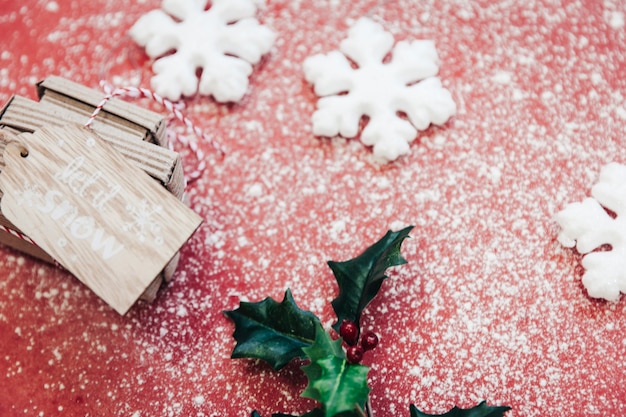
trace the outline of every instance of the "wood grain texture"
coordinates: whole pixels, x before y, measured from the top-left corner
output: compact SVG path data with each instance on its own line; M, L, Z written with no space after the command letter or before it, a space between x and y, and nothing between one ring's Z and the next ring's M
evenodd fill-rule
M166 146L167 139L164 116L115 97L108 101L102 111L102 116L115 120L119 124L124 124L128 128L140 132L145 139L161 146ZM105 97L105 93L88 87L59 76L50 76L37 84L38 94L40 101L50 101L63 102L70 107L79 107L88 110L89 116Z
M10 247L14 249L27 255L48 263L54 263L54 259L47 254L44 250L37 246L25 240L19 238L1 229L0 230L0 244Z
M80 126L69 125L62 128L45 127L32 134L21 134L18 138L28 150L28 157L23 157L19 146L9 143L4 153L6 166L0 175L0 188L5 192L1 204L2 211L9 220L35 241L44 250L121 314L125 313L144 292L201 223L201 218L139 169L126 163L124 158L109 145L98 139L93 131Z
M11 248L26 255L47 263L56 265L55 260L41 248L23 239L18 238L10 233L0 229L0 244ZM150 303L155 300L159 290L164 281L170 282L171 278L176 269L181 254L177 253L164 269L146 289L138 299Z
M180 198L184 187L184 178L178 153L152 143L141 140L141 134L121 128L103 115L105 122L94 123L93 128L103 139L109 143L134 165L143 170L166 186ZM24 132L32 132L44 126L63 126L70 123L83 124L87 121L90 113L74 108L70 109L48 102L36 102L20 96L14 96L6 105L0 115L0 125Z
M177 153L160 146L166 141L165 123L162 116L129 103L115 99L107 103L106 110L101 111L91 127L118 150L130 162L164 185L167 190L181 200L184 194L185 184L182 162ZM59 77L52 77L39 84L40 103L18 96L13 96L0 112L0 131L3 137L0 141L0 171L4 166L3 153L8 140L15 140L17 135L24 132L32 132L43 126L62 126L69 123L83 124L93 112L93 104L102 98L102 93L87 88ZM46 262L53 263L54 259L39 247L0 230L0 243ZM170 282L175 272L179 257L178 253L140 297L143 301L152 301L164 279ZM19 233L24 233L0 212L0 224ZM3 193L0 189L0 200Z

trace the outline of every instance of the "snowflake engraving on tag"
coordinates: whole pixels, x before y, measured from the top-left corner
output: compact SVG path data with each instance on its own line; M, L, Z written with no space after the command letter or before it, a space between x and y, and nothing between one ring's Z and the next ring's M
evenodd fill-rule
M313 116L313 133L318 136L332 137L338 135L353 139L358 133L361 118L365 116L370 119L360 135L362 143L373 147L374 156L384 161L391 161L409 152L409 143L416 138L417 130L424 130L431 124L442 125L456 112L456 106L448 90L444 89L439 78L434 76L438 73L438 58L433 41L398 42L393 48L394 38L390 33L384 31L381 25L367 18L361 18L349 31L348 36L341 44L339 50L325 55L321 54L307 58L304 63L305 78L314 85L315 93L319 96L318 107ZM385 57L391 53L391 61L385 62ZM354 69L350 61L357 65Z
M611 163L602 168L598 183L592 187L592 198L587 198L579 203L572 203L556 215L556 220L561 228L558 239L561 244L567 247L575 247L584 257L581 263L585 269L582 281L590 296L615 301L619 299L621 292L626 294L626 166L616 163ZM606 250L608 244L611 250Z
M20 206L25 206L30 208L39 204L43 196L43 195L39 187L35 184L31 184L27 182L24 182L23 189L20 194L17 203Z
M260 24L254 16L257 8L254 0L164 0L162 4L163 11L154 10L141 17L130 30L130 35L139 45L144 47L148 56L156 59L153 65L153 69L156 75L151 79L151 85L157 94L173 101L179 100L183 96L191 96L197 93L204 95L212 95L218 102L237 102L244 96L248 87L248 77L252 71L252 66L260 61L261 57L269 51L275 40L275 34L268 28ZM196 74L198 69L202 70L199 82Z
M161 223L155 219L155 214L159 214L163 212L163 207L159 205L150 205L148 201L144 199L140 203L140 207L135 207L131 205L127 205L126 210L132 217L132 221L125 223L123 227L124 232L135 234L140 242L146 242L149 238L155 243L160 245L164 243L164 239L161 235L162 227Z

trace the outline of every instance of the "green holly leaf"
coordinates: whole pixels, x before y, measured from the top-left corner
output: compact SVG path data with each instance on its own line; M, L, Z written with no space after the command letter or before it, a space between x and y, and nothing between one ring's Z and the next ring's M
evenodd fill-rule
M324 411L320 408L316 408L300 416L298 416L287 414L278 413L276 414L272 414L272 417L325 417ZM362 417L354 411L349 411L351 412L346 412L335 415L335 417ZM260 417L259 415L255 417Z
M291 415L291 414L278 413L274 413L273 412L272 417L323 417L324 415L323 411L321 409L317 408L300 416ZM251 417L261 417L259 413L255 410L251 415Z
M280 413L272 414L272 417L324 417L324 413L320 408L316 408L300 416L295 416L293 415Z
M315 329L315 338L313 343L309 346L302 349L308 358L313 362L331 356L335 356L341 359L345 359L346 357L345 353L342 347L342 339L333 340L327 332L322 327L321 323L318 323Z
M310 387L303 392L302 396L316 400L323 404L324 417L333 417L340 413L351 411L358 406L363 408L369 393L367 385L367 375L369 368L362 365L348 363L345 359L330 356L316 361L315 365L321 367L321 375L316 371L310 374L308 365L302 368L307 375Z
M266 361L276 370L281 369L293 359L304 355L302 348L312 345L316 332L316 326L321 326L319 319L312 312L302 310L296 305L290 290L286 290L283 301L279 303L269 297L260 302L241 302L239 309L224 312L235 324L235 331L233 335L237 343L230 358L254 358Z
M406 260L400 255L400 248L402 243L414 226L410 226L397 232L388 231L383 238L368 248L360 255L352 260L341 262L327 262L334 274L339 286L339 296L332 301L332 306L336 313L338 320L332 327L338 332L341 323L345 318L359 325L361 312L377 294L383 282L387 277L385 273L387 268L399 265L405 264Z
M411 417L503 417L504 413L512 408L511 407L505 406L496 406L494 407L486 405L486 401L483 401L473 408L463 409L456 407L456 406L445 414L427 414L420 411L412 404L410 406Z
M317 329L314 343L303 350L310 360L310 364L302 367L309 381L308 385L301 396L313 399L321 403L324 417L334 417L340 415L350 416L357 406L363 408L369 393L369 388L367 384L367 374L370 368L357 364L351 364L346 360L345 355L341 347L341 340L333 341L320 325Z
M309 380L309 381L321 379L323 375L323 368L316 362L322 359L334 356L341 360L345 360L346 356L342 348L342 343L341 339L333 340L320 324L316 327L315 340L311 346L302 348L304 353L311 362L303 368ZM321 395L310 382L301 395L308 398L315 398Z

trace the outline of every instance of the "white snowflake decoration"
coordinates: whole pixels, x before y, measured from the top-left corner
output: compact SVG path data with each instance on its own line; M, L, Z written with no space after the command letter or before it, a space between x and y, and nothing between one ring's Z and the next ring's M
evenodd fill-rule
M257 8L254 0L212 0L209 10L205 10L209 0L163 0L162 10L154 10L141 17L130 30L130 35L140 46L144 46L148 55L156 59L153 65L155 75L151 80L152 89L158 94L172 101L178 100L183 96L191 96L197 93L204 95L212 95L219 102L235 102L240 100L248 89L248 77L252 71L252 65L258 63L263 55L269 51L275 39L275 34L268 28L260 24L254 16ZM202 71L199 83L196 73L199 67ZM164 55L173 50L174 54Z
M575 247L580 253L585 255L582 261L585 271L582 281L590 296L615 301L619 299L621 292L626 293L626 166L616 163L611 163L602 168L598 183L592 187L592 198L588 198L579 203L570 204L563 210L556 215L556 220L562 229L559 234L558 239L561 244L567 247ZM612 246L610 251L596 250L606 244ZM614 213L616 218L609 214L605 209Z
M153 243L160 245L164 243L164 239L160 234L162 230L162 225L155 219L155 215L161 214L164 208L160 205L150 205L146 199L140 201L140 207L135 207L131 205L126 205L126 210L134 219L130 222L126 222L122 228L124 232L136 234L137 237L140 242L146 242L149 237L151 237Z
M25 206L30 208L41 203L43 196L41 190L36 184L32 184L24 180L23 189L20 193L19 198L17 202L19 206Z
M409 143L416 138L417 130L424 130L431 124L443 125L456 111L456 106L449 92L442 87L440 79L434 76L438 73L438 56L433 42L424 40L410 42L400 41L393 48L394 38L390 33L384 31L381 25L367 18L360 18L349 31L348 36L340 45L339 51L309 57L304 63L305 78L314 85L315 93L322 97L318 102L318 108L313 116L313 133L318 136L332 137L338 135L351 139L357 135L361 116L369 116L369 121L361 134L361 140L364 144L372 146L375 157L384 161L391 161L409 152ZM382 62L391 51L391 60L387 63ZM399 111L407 115L408 121L398 115ZM355 70L350 60L358 66Z

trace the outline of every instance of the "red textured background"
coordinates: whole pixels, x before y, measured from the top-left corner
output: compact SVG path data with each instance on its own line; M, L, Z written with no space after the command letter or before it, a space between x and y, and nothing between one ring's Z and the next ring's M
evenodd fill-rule
M580 255L559 245L553 215L567 204L587 197L602 165L612 161L626 163L626 30L623 24L626 7L621 1L337 1L269 1L258 17L279 34L275 46L251 76L249 92L241 103L224 105L203 96L187 100L187 114L205 130L216 135L230 152L222 160L203 143L211 165L203 177L189 186L191 205L206 221L185 247L176 280L162 290L154 305L137 304L124 318L118 315L71 276L7 249L0 248L0 416L248 416L254 408L267 417L273 412L303 413L314 405L297 397L307 382L295 366L276 374L263 364L230 358L233 327L221 311L236 308L240 299L255 301L270 296L279 299L289 287L299 305L316 313L328 327L335 318L329 304L338 291L325 261L351 259L389 230L416 225L402 251L409 264L392 270L380 294L365 313L365 326L379 333L382 345L364 358L371 368L372 405L378 417L408 416L411 402L426 412L443 412L456 404L467 408L482 400L514 407L506 416L620 416L626 414L626 302L608 303L588 298L581 284ZM307 56L336 49L353 20L365 15L375 18L398 39L434 39L441 59L440 76L458 105L458 114L444 126L423 131L411 147L411 154L385 167L372 163L371 152L356 140L316 139L310 132L316 98L303 76L302 63ZM142 86L149 86L150 63L141 50L124 36L140 15L160 6L158 1L0 1L0 105L14 94L35 98L34 83L54 73L96 88L101 78L123 85L140 76ZM194 163L189 151L179 147L189 165ZM137 102L158 111L164 111L148 102Z

